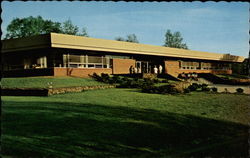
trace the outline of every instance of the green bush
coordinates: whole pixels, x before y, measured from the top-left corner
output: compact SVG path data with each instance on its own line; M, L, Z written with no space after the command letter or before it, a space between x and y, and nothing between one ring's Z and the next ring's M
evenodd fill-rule
M113 83L121 83L122 82L122 78L119 76L113 76L112 79L113 79Z
M166 85L160 86L148 85L144 84L142 87L142 92L149 93L165 94L167 93L170 94L175 94L179 92L174 88L174 86L172 85Z
M187 89L184 89L184 93L190 93L191 90L189 88L185 88Z
M100 76L95 73L93 73L91 77L95 79L97 81L102 82L102 80Z
M210 91L210 88L205 86L203 86L201 90L204 91Z
M217 92L219 90L215 87L213 87L210 89L214 92Z
M153 85L154 84L153 80L152 80L149 78L144 78L144 83L148 85Z
M204 88L208 86L208 85L203 83L201 86L201 88L204 87Z
M196 83L194 83L187 88L191 91L195 91L199 88L201 87Z
M168 83L168 81L169 80L166 79L162 80L162 83Z
M154 78L152 81L155 83L160 83L160 80L158 78Z
M238 93L243 93L244 91L245 90L241 88L237 88L236 91Z
M156 86L144 84L145 85L142 85L141 89L142 87L142 92L147 93L153 93L155 90Z

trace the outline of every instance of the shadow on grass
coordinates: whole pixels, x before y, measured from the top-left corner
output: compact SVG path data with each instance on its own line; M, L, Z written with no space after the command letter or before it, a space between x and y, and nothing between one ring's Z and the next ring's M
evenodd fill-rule
M182 115L174 113L155 111L156 110L139 109L124 107L104 105L90 105L52 102L24 102L6 101L3 106L2 137L2 154L17 157L203 157L207 156L216 157L247 157L248 143L247 145L248 127L244 125L228 122L215 120L188 115Z

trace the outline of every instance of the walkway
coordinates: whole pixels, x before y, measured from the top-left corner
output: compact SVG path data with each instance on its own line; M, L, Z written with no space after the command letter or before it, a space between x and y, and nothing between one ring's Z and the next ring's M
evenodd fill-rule
M217 84L211 84L213 85L209 85L209 87L214 87L218 88L218 92L225 92L225 88L226 88L228 92L233 93L235 93L237 88L241 88L244 89L244 93L246 94L250 94L250 86L238 85L231 85Z

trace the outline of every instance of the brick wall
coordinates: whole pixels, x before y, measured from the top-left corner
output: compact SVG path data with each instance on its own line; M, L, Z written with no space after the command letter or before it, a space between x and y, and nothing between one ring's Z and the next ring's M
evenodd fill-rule
M112 69L110 68L54 68L54 76L67 76L84 77L88 77L94 73L100 74L103 73L111 74L112 73Z
M167 73L175 77L177 77L180 72L179 71L179 62L177 61L173 61L167 60L169 61L165 61L165 73Z
M113 69L112 73L115 74L126 74L130 73L129 69L131 65L135 67L135 60L133 59L112 59Z

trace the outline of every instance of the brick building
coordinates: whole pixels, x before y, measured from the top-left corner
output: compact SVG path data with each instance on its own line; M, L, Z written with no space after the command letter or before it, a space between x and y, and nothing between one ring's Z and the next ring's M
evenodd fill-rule
M129 69L131 66L136 67L136 73L152 73L154 67L158 67L161 65L163 68L163 72L171 75L175 77L182 73L202 73L225 74L232 74L231 65L233 63L242 62L244 57L229 55L231 54L224 54L212 53L188 50L173 48L133 43L110 40L99 39L61 34L53 33L22 38L5 40L2 41L2 68L4 77L13 76L71 76L88 77L89 74L98 73L121 74L125 74L130 73Z

